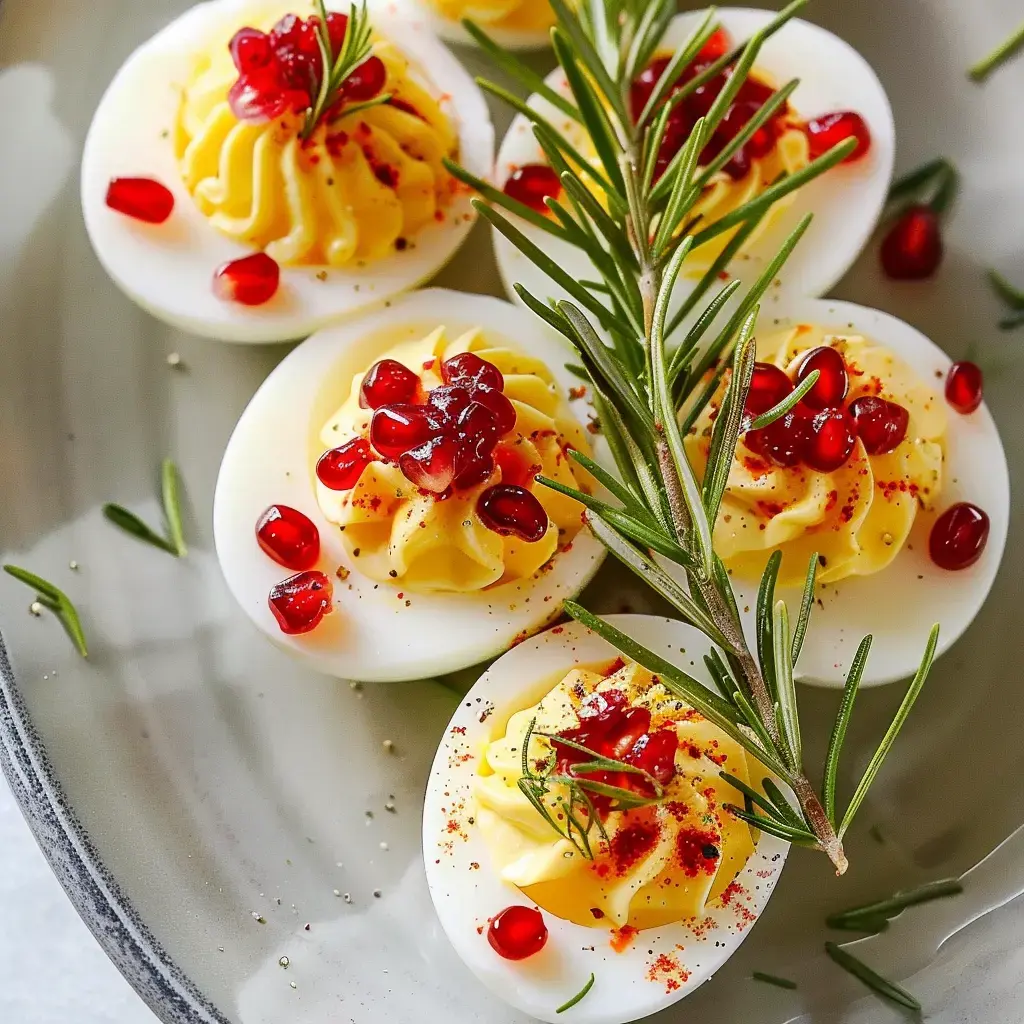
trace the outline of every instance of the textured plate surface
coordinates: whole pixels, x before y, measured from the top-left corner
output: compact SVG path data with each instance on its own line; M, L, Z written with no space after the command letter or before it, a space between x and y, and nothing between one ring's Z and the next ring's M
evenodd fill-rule
M0 685L0 759L55 870L102 943L164 1020L289 1024L521 1021L487 995L449 949L430 907L419 859L419 803L436 742L458 698L438 682L353 689L304 671L262 639L230 597L213 557L210 507L220 456L237 416L286 348L220 346L166 329L123 299L89 251L77 203L77 165L89 117L120 60L185 6L177 0L4 0L0 21L0 99L5 113L0 180L0 542L3 560L29 566L65 588L81 608L93 651L88 663L78 660L53 620L28 615L29 592L9 578L0 579L0 619L13 666ZM971 629L940 663L850 838L851 874L837 882L822 859L796 850L767 912L736 958L665 1021L706 1019L779 1024L806 1008L812 1021L883 1022L898 1019L823 959L821 921L830 910L968 867L1024 818L1023 698L1008 640L1019 631L1020 507L1011 516L1009 552L992 597ZM957 358L970 353L987 369L989 405L1008 441L1023 432L1021 339L996 332L997 307L981 277L989 263L1020 279L1024 207L1019 170L1019 102L1024 90L1024 61L997 74L983 90L967 84L962 70L1020 21L1019 1L817 0L807 15L848 39L875 64L895 106L901 169L943 152L960 163L966 186L947 233L947 260L937 280L917 287L882 282L869 252L836 294L907 318ZM911 982L933 1022L1017 1022L1024 991L1024 919L1019 901L955 938L935 965ZM177 458L186 479L191 556L180 563L113 530L98 513L103 501L118 500L157 522L156 472L165 454ZM850 776L865 765L882 722L899 701L899 685L862 694L848 742ZM470 245L442 277L443 286L496 291L488 238L478 225ZM640 590L608 568L590 590L589 604L599 610L655 610ZM836 693L801 692L809 763L820 763ZM795 995L750 983L751 968L786 974L802 982ZM1013 486L1020 485L1021 454L1008 443ZM185 370L167 367L170 352L180 353Z

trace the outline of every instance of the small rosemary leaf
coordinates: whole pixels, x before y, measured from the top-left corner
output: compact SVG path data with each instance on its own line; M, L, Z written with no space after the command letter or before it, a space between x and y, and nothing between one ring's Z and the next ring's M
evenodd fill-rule
M11 564L4 564L3 569L11 576L35 590L40 601L57 616L80 656L84 658L88 658L88 649L85 636L78 613L74 605L64 592L48 581L25 569Z
M633 518L625 513L612 509L608 509L600 514L602 519L612 528L644 547L668 558L678 565L688 570L695 570L697 566L691 555L672 539L646 523Z
M830 958L846 971L851 974L880 996L917 1013L921 1012L922 1006L915 997L904 989L884 978L854 956L834 943L826 941L825 949Z
M619 193L599 170L593 161L587 160L574 148L566 137L555 130L549 123L538 117L534 117L532 127L534 134L553 168L560 176L568 172L579 178L581 182L584 174L596 185L608 200L610 212L621 217L627 212L627 204L624 196Z
M1004 318L999 321L998 326L1000 330L1005 331L1013 330L1024 325L1024 310L1009 317Z
M808 828L802 815L790 802L770 777L764 777L762 781L762 786L768 798L780 816L795 827L802 828Z
M932 179L950 165L948 160L944 158L937 158L922 165L899 178L893 183L888 193L886 202L890 204L914 195L926 185L930 183Z
M807 630L814 601L814 590L818 565L818 552L813 552L810 557L802 595L801 606L793 636L792 649L792 661L794 666L797 664Z
M671 189L655 235L652 250L657 259L661 256L669 239L674 235L681 221L693 206L693 202L699 195L699 191L691 195L691 183L699 155L703 149L706 136L706 123L704 118L699 118L693 126L680 154L678 165L672 170L666 170L658 185L668 179ZM674 284L674 276L669 271L670 283Z
M684 42L678 47L662 73L637 120L638 126L645 126L655 110L660 106L685 69L691 65L701 49L716 29L717 25L714 20L715 10L709 9ZM637 73L644 69L636 68Z
M680 430L684 436L688 434L699 416L719 388L726 372L729 368L729 363L723 361L719 367L712 373L705 387L689 405L680 423ZM685 388L685 390L692 392L691 388ZM684 380L684 384L689 383Z
M878 918L889 919L909 907L963 893L963 883L957 878L949 878L931 882L896 894L888 898L855 907L830 915L826 920L828 927L839 927L867 919Z
M782 558L782 551L774 550L766 564L759 586L755 610L755 630L757 651L762 673L770 694L774 697L776 690L773 631L774 623L772 612L775 600L775 589Z
M630 116L627 110L622 90L613 79L590 38L581 25L578 15L567 6L564 0L549 0L558 25L552 34L556 52L563 67L567 71L559 53L559 38L570 63L575 71L583 67L602 93L600 98L614 111L620 123L624 125L630 123ZM588 119L583 104L570 78L570 87L573 91L586 125Z
M154 531L132 512L116 504L109 503L104 505L102 510L104 515L111 523L132 536L177 557L178 551L172 543Z
M882 933L889 928L889 921L884 917L878 916L854 918L842 922L831 923L827 926L836 930L856 932L865 935L873 935Z
M64 596L63 592L50 582L27 570L12 564L5 564L3 567L5 572L34 589L42 596L46 597L53 601L59 602Z
M641 180L641 188L644 193L649 193L657 165L658 156L661 150L670 119L671 109L666 103L661 110L653 125L645 133L643 160L643 172Z
M835 828L835 797L839 759L849 722L852 716L855 701L870 651L873 638L870 634L862 639L848 673L840 706L831 734L824 768L822 789L824 809L829 820Z
M523 285L516 283L513 288L527 307L572 343L575 344L575 336L564 317L557 311L530 293ZM583 367L578 367L576 375L588 381L591 377Z
M588 995L595 982L595 974L591 973L588 980L580 991L571 998L556 1009L556 1013L560 1014L572 1008Z
M180 484L180 475L174 462L164 458L161 473L161 487L164 512L171 544L177 557L186 557L188 549L185 541L181 507Z
M1002 301L1015 310L1024 310L1024 289L1018 288L996 270L990 269L987 276L992 288Z
M347 105L336 117L331 119L330 124L339 123L349 116L364 112L368 109L388 103L392 99L392 94L386 93L377 96L367 100Z
M797 983L789 979L760 971L753 971L751 977L755 980L781 988L789 990L796 990L798 987Z
M909 714L911 709L926 681L934 658L939 636L939 625L935 624L932 629L918 670L890 726L871 759L845 813L838 835L840 841L849 827Z
M574 448L570 448L568 453L570 457L588 472L604 487L623 503L632 513L640 518L653 522L637 495L604 468L584 453Z
M772 819L777 819L783 824L787 823L780 815L767 798L745 782L727 772L722 771L719 776L740 792L752 803L762 808Z
M749 812L730 804L724 804L722 808L756 828L782 839L800 845L808 845L817 846L817 841L812 833L803 830L796 829L775 818L768 818L757 813Z
M738 687L736 679L717 648L712 647L704 659L707 666L722 694L726 701L733 703L733 695Z
M732 237L670 320L666 328L666 337L671 337L705 294L710 287L720 280L721 276L767 213L764 211L744 223ZM706 308L689 332L685 341L676 349L670 362L670 377L674 380L679 373L685 356L695 351L698 343L729 298L743 284L737 278L725 286Z
M774 607L773 638L774 662L778 700L782 715L787 742L793 755L795 765L802 764L802 740L800 728L797 697L796 693L791 656L791 639L787 606L783 600L779 600Z
M743 717L743 722L754 732L760 743L760 752L755 754L764 765L782 777L789 777L789 770L784 764L784 756L782 752L773 741L767 729L754 709L749 700L738 688L733 694L733 701Z
M1023 24L988 55L973 65L968 70L968 75L974 81L979 83L983 81L995 70L1011 58L1024 47L1024 24Z
M565 238L565 233L549 218L517 200L472 173L450 158L444 156L442 163L452 176L467 185L490 202L494 203L543 230L560 238Z
M770 409L751 420L748 430L763 429L784 416L794 408L814 385L820 375L820 371L815 369L785 398Z
M624 265L635 272L637 268L636 257L626 240L621 228L608 214L594 196L592 191L583 184L580 178L570 170L561 172L560 179L567 193L586 213L620 259Z

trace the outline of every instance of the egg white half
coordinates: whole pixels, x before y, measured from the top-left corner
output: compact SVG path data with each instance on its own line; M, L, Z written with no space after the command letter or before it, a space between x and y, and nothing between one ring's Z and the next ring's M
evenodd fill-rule
M424 857L428 886L445 933L467 965L492 992L519 1009L549 1023L569 1019L580 1024L621 1024L653 1014L691 993L718 970L737 949L772 894L788 854L789 844L762 833L752 856L736 880L743 891L730 906L709 906L706 912L715 924L696 934L685 922L642 931L621 954L610 948L608 929L584 927L543 913L549 933L544 950L525 961L505 961L492 950L486 936L488 919L511 904L534 906L517 888L499 880L480 830L467 821L473 815L471 791L484 747L502 732L510 715L537 702L569 669L617 657L617 651L597 635L575 622L548 631L515 647L494 663L461 701L440 744L428 781L423 820ZM710 686L701 658L711 646L702 633L677 620L638 615L613 615L607 620L661 656L684 665L687 671ZM648 977L652 965L663 953L684 968L689 976L671 991L662 979ZM591 992L565 1015L555 1010L581 989L592 972L596 978Z
M874 639L862 685L873 686L908 678L916 672L933 623L942 624L937 651L940 656L963 634L983 605L997 573L1005 547L1010 507L1008 466L998 430L985 404L966 417L949 407L942 489L933 512L919 511L907 543L889 566L874 575L850 577L817 589L816 602L795 675L801 682L840 688L862 637L870 633ZM910 366L922 382L942 396L951 359L920 331L890 314L851 303L831 300L774 298L762 307L758 330L772 332L800 322L819 324L840 334L862 334L892 351ZM965 500L980 506L990 517L990 533L986 548L975 565L955 573L938 568L929 558L928 539L934 520L952 504ZM740 608L747 607L746 624L748 638L753 636L757 586L753 582L733 580ZM800 590L778 590L778 596L788 601L792 621L800 605Z
M605 550L584 527L576 536L570 549L556 554L549 569L533 577L474 593L407 592L399 585L380 584L360 574L342 544L338 527L326 519L316 501L315 463L324 450L319 432L349 393L353 375L365 370L395 342L397 329L423 336L445 324L451 337L480 326L490 337L544 361L562 390L575 383L563 366L571 353L532 316L499 299L438 289L409 293L358 319L322 330L297 347L268 377L244 412L227 446L214 495L214 536L223 572L235 597L257 626L272 640L315 669L342 678L376 682L415 679L459 670L496 655L518 639L539 629L559 614L562 601L578 593L597 571ZM308 515L320 532L321 556L317 567L331 578L334 588L333 610L313 632L295 637L282 633L266 602L271 586L292 574L260 550L253 531L259 515L271 504L286 504ZM344 581L334 575L340 565L352 570ZM581 402L569 406L582 419Z
M457 44L476 46L475 41L459 21L446 18L424 0L369 0L368 5L371 11L382 9L391 15L424 25L431 31L447 41ZM550 30L531 31L512 29L480 22L480 27L503 48L514 50L535 50L550 47Z
M100 101L84 146L81 187L82 204L88 235L104 268L127 295L150 313L180 329L226 341L260 343L300 339L326 323L382 301L429 279L447 262L465 238L475 217L466 191L458 191L446 212L445 221L416 233L414 246L362 267L282 266L279 292L263 306L250 307L217 299L211 286L218 265L254 251L218 233L200 212L183 184L173 147L173 131L192 52L206 40L241 26L256 13L284 13L299 6L275 0L212 0L192 8L137 49L121 68ZM493 129L484 98L470 75L422 23L413 24L380 11L373 25L399 47L436 95L445 97L441 107L458 130L461 162L476 174L487 177L492 169ZM107 208L104 197L111 177L154 177L172 191L176 203L171 217L161 226L141 223ZM345 0L329 0L328 9L348 10Z
M782 85L794 77L801 80L789 101L800 118L808 119L831 111L847 109L858 112L868 125L872 139L871 148L862 159L835 167L797 191L790 205L776 212L767 229L730 265L729 273L748 285L756 279L806 213L814 213L814 220L782 270L777 290L783 294L821 296L846 273L869 239L885 203L893 168L895 141L893 117L888 98L874 71L857 51L832 33L805 21L793 19L766 41L755 64ZM512 286L519 282L538 297L563 297L560 288L496 230L493 242L504 286L517 302ZM518 166L546 161L526 118L517 114L500 146L494 178L499 187ZM599 276L584 253L516 217L515 224L578 281ZM748 39L775 17L775 11L722 7L715 17L735 43ZM666 48L679 47L704 17L704 11L677 15L663 40ZM528 102L561 131L571 134L579 127L545 100L535 95ZM683 272L675 288L674 301L681 304L696 283ZM545 80L563 95L570 95L563 72L557 68Z

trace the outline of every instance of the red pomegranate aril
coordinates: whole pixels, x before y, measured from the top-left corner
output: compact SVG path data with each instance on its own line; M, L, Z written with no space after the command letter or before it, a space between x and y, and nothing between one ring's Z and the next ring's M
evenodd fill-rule
M969 567L977 562L985 548L990 530L990 519L984 511L972 503L962 502L950 507L938 518L932 528L929 540L929 550L932 561L941 568L950 571L958 571Z
M601 744L600 752L607 757L617 760L623 760L642 736L649 731L651 723L651 711L644 707L629 707L624 710L612 728L605 736Z
M260 70L268 66L273 58L270 37L263 32L250 27L243 27L236 32L229 43L229 48L235 68L242 74Z
M487 938L492 948L504 959L516 961L525 959L538 953L544 946L547 940L548 932L541 913L538 909L521 906L511 906L504 909L492 919L488 927Z
M288 48L299 49L303 25L302 19L294 13L286 13L272 27L269 34L275 49Z
M804 450L803 459L807 466L819 472L833 472L845 464L854 450L857 438L856 425L850 413L840 408L822 409L810 422L810 437Z
M347 30L348 22L348 18L346 14L335 12L329 12L327 15L327 27L332 49L332 54L337 56L342 48Z
M119 213L147 223L160 224L167 220L174 208L174 196L168 188L156 180L142 177L118 177L110 180L105 201L107 206Z
M308 94L283 87L275 68L269 68L240 77L231 87L227 97L232 112L239 121L261 123L279 117L298 104L308 104Z
M849 407L849 412L855 423L857 433L869 455L877 455L893 452L906 437L909 424L909 413L906 408L896 403L874 396L864 396L852 402Z
M713 62L728 53L732 44L728 33L721 27L716 29L704 44L698 54L697 59L701 61Z
M449 385L444 385L431 389L427 396L427 402L433 408L446 420L457 420L458 416L473 403L473 397L467 389L461 386Z
M502 444L494 450L494 463L501 472L501 478L503 483L526 487L531 483L535 474L531 465L520 453L516 447Z
M373 448L385 458L396 460L400 455L424 444L438 433L438 424L432 420L424 407L406 404L392 404L377 409L372 417L369 435Z
M317 562L320 552L320 539L318 529L310 519L299 511L288 506L275 504L267 508L261 515L256 524L256 535L259 546L270 557L283 566L297 571L309 569Z
M261 305L272 299L279 287L280 275L279 265L266 253L259 252L225 263L215 271L213 282L213 289L216 296L221 299L251 306Z
M504 378L496 366L472 352L464 352L449 358L441 364L441 376L446 383L455 384L472 390L476 387L484 387L500 391L504 388Z
M369 100L380 94L384 87L387 75L386 67L378 56L372 55L350 73L343 86L344 97L351 102L361 102Z
M846 139L853 138L857 140L857 146L842 161L847 163L864 158L871 146L870 130L861 115L852 111L834 111L808 121L806 128L809 144L809 152L812 159L818 158Z
M803 459L806 448L810 440L810 419L793 410L763 429L747 431L744 440L749 449L783 467L792 467L798 465Z
M983 399L983 386L982 371L975 363L967 361L958 361L951 366L947 376L945 391L947 402L958 412L965 415L972 413L978 409Z
M637 77L631 85L630 92L630 103L631 111L634 122L638 120L653 93L656 86L669 63L669 57L659 57L652 61Z
M485 527L501 535L512 535L526 542L533 543L540 541L547 532L549 524L547 513L538 498L531 492L521 487L507 484L497 484L485 490L480 496L477 503L477 512Z
M454 434L459 440L472 441L479 439L484 439L487 452L489 455L497 443L499 434L496 420L494 414L487 408L479 402L474 400L471 404L460 413L454 427Z
M481 387L474 394L474 401L485 407L494 417L497 425L499 436L503 436L515 427L517 419L515 408L510 400L500 390L493 390Z
M772 364L757 362L755 365L744 409L746 415L751 418L761 415L776 406L791 394L794 389L793 383L783 370Z
M550 166L541 164L528 164L516 169L504 183L503 190L505 194L540 213L546 213L548 209L544 200L549 197L556 198L561 194L562 186L558 175Z
M323 572L312 570L299 573L275 585L270 592L268 602L282 632L292 636L309 632L319 625L325 614L330 613L333 594L332 582Z
M846 397L849 387L849 378L843 357L836 349L826 346L820 346L807 353L801 362L797 371L795 384L799 385L815 370L819 370L819 377L801 401L810 409L819 410L840 405Z
M678 734L674 728L665 728L640 737L624 758L626 762L648 773L661 785L667 785L675 775L675 756L678 746Z
M578 717L581 723L590 731L601 728L606 731L623 712L628 702L625 693L620 690L613 689L593 693L579 706Z
M438 436L418 447L399 456L399 467L407 479L415 486L434 493L442 493L450 487L455 477L455 461L457 450L454 442L444 436Z
M387 404L411 402L416 394L420 383L419 376L395 359L383 359L373 364L364 376L360 390L359 407L376 409Z
M361 437L356 437L339 447L329 450L322 455L316 466L316 475L324 486L335 491L344 491L352 489L357 483L365 469L374 460L368 440Z
M459 445L455 460L455 487L462 489L472 487L482 483L489 478L494 471L495 464L493 456L494 442L492 437L486 434L463 440Z
M883 270L888 277L898 280L920 280L929 278L935 273L941 263L944 251L939 216L927 205L914 205L909 207L895 220L883 239L880 250L880 259Z

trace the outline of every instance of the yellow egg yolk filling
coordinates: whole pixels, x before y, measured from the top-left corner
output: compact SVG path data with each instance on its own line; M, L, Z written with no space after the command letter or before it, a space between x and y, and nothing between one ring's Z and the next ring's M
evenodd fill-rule
M458 155L458 137L436 98L423 86L404 55L386 39L374 38L373 53L383 61L387 74L383 91L393 100L321 122L307 140L301 137L305 117L293 112L261 124L237 120L226 97L238 74L229 55L226 36L196 55L182 98L175 140L182 178L200 211L215 229L232 239L263 250L282 265L361 265L405 248L422 229L445 219L445 210L458 186L443 165L443 159ZM269 28L275 20L271 16L260 27Z
M442 17L458 23L467 18L489 29L498 28L522 31L541 31L553 26L555 19L548 0L424 0L427 4L435 9Z
M743 796L719 775L724 770L757 789L764 772L739 745L666 689L662 683L637 664L619 662L604 671L581 668L570 671L538 704L511 715L504 732L487 746L475 787L476 817L500 879L518 887L544 910L582 926L643 929L703 917L707 906L720 899L755 851L750 827L722 808L726 804L742 804ZM678 737L674 777L665 787L663 799L652 805L609 813L603 823L607 841L591 828L593 859L587 859L569 840L559 836L518 787L523 774L523 743L533 721L527 763L541 766L552 757L552 741L536 733L562 733L579 726L579 707L591 694L612 690L624 692L629 706L647 708L651 714L651 731L673 727ZM567 799L566 787L555 783L544 800L555 818L563 813L557 799Z
M461 352L472 352L498 368L504 377L504 393L516 411L516 426L499 440L498 449L519 467L529 470L530 481L524 484L540 502L548 516L548 527L542 539L532 542L498 534L483 524L476 507L480 494L503 480L500 458L491 476L471 487L457 488L443 498L416 488L393 462L375 461L366 467L353 490L342 492L317 485L318 500L326 517L342 528L341 538L354 567L368 577L410 591L471 592L532 577L575 537L582 525L580 505L574 500L531 479L537 474L589 492L589 476L566 453L569 446L589 455L591 448L546 365L475 328L451 340L442 326L424 337L400 343L383 354L417 373L424 392L441 385L440 364ZM359 406L363 372L354 376L348 398L323 429L319 438L327 449L340 446L354 437L367 436L373 411Z
M779 581L782 586L802 584L811 554L819 553L818 581L827 583L853 576L874 574L888 566L906 543L919 507L932 508L941 491L947 414L942 400L898 357L870 339L856 335L833 334L818 325L803 324L757 339L758 360L776 365L792 376L805 352L820 346L834 346L843 356L851 382L846 404L868 394L900 404L910 413L906 438L890 453L869 456L859 438L848 461L836 471L821 473L804 466L781 467L748 449L740 440L713 535L715 548L729 569L746 579L759 577L772 550L783 552ZM723 397L724 384L697 421L685 444L698 474L702 476L709 452L712 424Z

